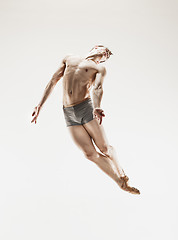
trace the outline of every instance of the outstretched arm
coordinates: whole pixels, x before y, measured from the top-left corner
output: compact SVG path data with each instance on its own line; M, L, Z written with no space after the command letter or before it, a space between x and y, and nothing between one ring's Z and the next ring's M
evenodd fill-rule
M40 102L35 108L32 114L33 117L34 115L34 117L31 122L31 123L35 121L35 125L36 124L37 118L41 109L43 105L54 88L56 84L63 76L65 70L66 64L66 59L65 57L62 61L62 62L59 68L53 75L50 81L47 85L44 92L43 96Z
M94 113L93 111L94 116L100 120L100 125L102 122L102 117L106 116L104 115L104 111L100 108L101 101L103 94L103 81L106 74L106 70L105 67L101 67L96 75L95 81L94 82L94 86L92 91L93 101L94 109Z

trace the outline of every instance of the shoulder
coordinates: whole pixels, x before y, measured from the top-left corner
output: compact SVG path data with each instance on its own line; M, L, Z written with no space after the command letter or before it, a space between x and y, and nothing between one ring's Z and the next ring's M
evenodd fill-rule
M65 62L74 55L71 54L69 54L65 56L62 61L63 63L67 63Z
M68 61L70 64L71 60L73 63L77 62L81 62L82 60L82 58L80 56L72 54L70 54L66 55L63 59L62 62L66 64Z
M107 75L106 74L106 68L103 66L98 66L98 73L99 73L103 76Z

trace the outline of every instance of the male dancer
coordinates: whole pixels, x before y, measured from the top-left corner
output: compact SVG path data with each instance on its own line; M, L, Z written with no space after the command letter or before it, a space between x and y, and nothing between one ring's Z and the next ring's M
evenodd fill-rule
M77 56L69 55L64 58L58 70L54 74L45 89L44 94L39 104L35 108L32 116L34 116L31 122L36 122L40 111L44 103L59 80L63 77L63 110L66 124L75 143L83 152L86 158L92 161L116 182L120 187L120 188L133 194L140 194L139 190L129 185L129 179L125 174L118 162L116 157L116 153L113 146L109 145L102 124L102 118L105 116L103 111L100 107L103 91L103 80L106 74L106 68L99 63L105 62L112 54L110 50L102 45L98 45L91 49L87 56L84 58ZM90 90L93 85L92 93L93 101L91 101ZM99 149L101 153L97 152L95 147L93 141Z

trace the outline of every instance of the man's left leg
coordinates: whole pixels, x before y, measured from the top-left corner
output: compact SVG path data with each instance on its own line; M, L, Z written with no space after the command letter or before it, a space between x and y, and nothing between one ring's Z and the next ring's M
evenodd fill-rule
M103 126L99 124L97 119L96 118L91 121L85 124L83 124L83 126L87 131L94 141L96 145L102 153L108 157L114 162L115 166L117 169L120 176L125 176L125 174L121 166L118 161L117 157L116 152L113 146L109 145L105 132Z

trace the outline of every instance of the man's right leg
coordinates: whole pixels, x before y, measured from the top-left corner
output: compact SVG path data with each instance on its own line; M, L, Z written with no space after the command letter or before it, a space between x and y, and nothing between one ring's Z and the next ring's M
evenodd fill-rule
M124 190L134 194L140 194L140 192L139 190L135 188L130 186L129 181L128 183L129 178L125 175L124 171L120 165L117 158L115 149L110 145L109 145L103 126L99 124L97 119L93 119L93 120L83 125L83 126L91 137L95 143L96 145L105 156L111 159L117 170L120 177L120 187Z
M73 139L76 144L83 152L86 158L92 161L108 175L119 185L120 177L116 168L111 159L97 152L93 144L92 139L88 133L82 125L76 125L72 126L69 126L68 128Z

